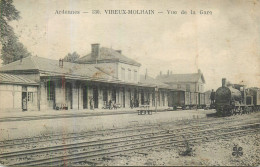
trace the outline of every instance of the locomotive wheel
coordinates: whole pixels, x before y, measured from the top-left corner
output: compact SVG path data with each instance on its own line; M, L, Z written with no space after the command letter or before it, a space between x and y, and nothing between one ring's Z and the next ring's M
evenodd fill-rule
M216 106L216 112L217 110L216 115L219 117L223 116L223 106Z
M232 110L230 106L228 105L225 106L226 116L231 116L232 114Z

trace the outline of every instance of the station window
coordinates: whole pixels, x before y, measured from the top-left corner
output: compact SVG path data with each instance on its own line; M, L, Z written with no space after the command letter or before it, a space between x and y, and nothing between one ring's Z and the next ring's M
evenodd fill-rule
M163 91L162 94L162 105L165 106L165 95Z
M188 84L186 84L186 91L190 91L190 85Z
M71 99L71 95L72 97L71 92L72 87L71 89L71 83L66 83L65 88L65 99L66 101Z
M121 76L122 80L125 80L125 68L121 68Z
M181 84L177 84L177 89L181 89Z
M131 78L131 69L128 69L128 79L130 82Z
M29 102L33 102L33 92L28 92L27 95L27 101Z
M54 100L54 83L50 81L48 82L47 83L47 100Z
M137 81L137 71L135 69L134 74L134 81Z

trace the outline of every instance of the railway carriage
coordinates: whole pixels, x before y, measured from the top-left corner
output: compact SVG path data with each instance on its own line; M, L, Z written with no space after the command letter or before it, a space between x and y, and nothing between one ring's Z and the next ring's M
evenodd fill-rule
M174 108L175 109L180 108L185 109L185 91L179 90L175 90L177 91L171 91L170 93L169 106Z
M247 103L249 103L253 104L253 111L259 111L260 109L260 89L258 88L250 88L246 91L248 91L248 95L252 97L253 101L252 99L252 102L250 98L245 99L247 100Z
M205 93L199 93L199 105L198 103L199 108L205 108L206 107L205 98Z
M175 109L179 108L184 109L188 109L203 108L206 106L205 103L205 94L203 93L192 92L188 91L180 90L174 90L169 93L168 99L168 103L169 107L173 107Z

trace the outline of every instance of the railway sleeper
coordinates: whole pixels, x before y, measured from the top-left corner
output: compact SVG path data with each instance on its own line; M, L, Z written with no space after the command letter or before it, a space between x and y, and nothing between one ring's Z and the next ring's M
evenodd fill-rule
M225 136L225 135L224 134L224 136ZM133 148L133 147L132 146L132 148ZM108 151L108 153L109 153L109 152Z
M114 158L107 156L105 157L103 157L102 160L110 160L108 161L113 160L114 160Z

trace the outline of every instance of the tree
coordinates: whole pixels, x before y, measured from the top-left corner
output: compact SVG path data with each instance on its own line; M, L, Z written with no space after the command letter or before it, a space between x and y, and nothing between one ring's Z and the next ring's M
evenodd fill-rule
M76 52L71 53L73 54L69 53L64 57L64 61L67 62L72 62L73 63L81 56Z
M7 64L20 59L31 55L24 46L21 42L19 42L18 38L15 34L12 27L8 24L11 21L20 19L19 11L17 11L13 4L13 0L0 0L1 13L0 17L1 31L0 37L1 35L0 41L2 48L1 54L0 58L3 60L3 64Z

